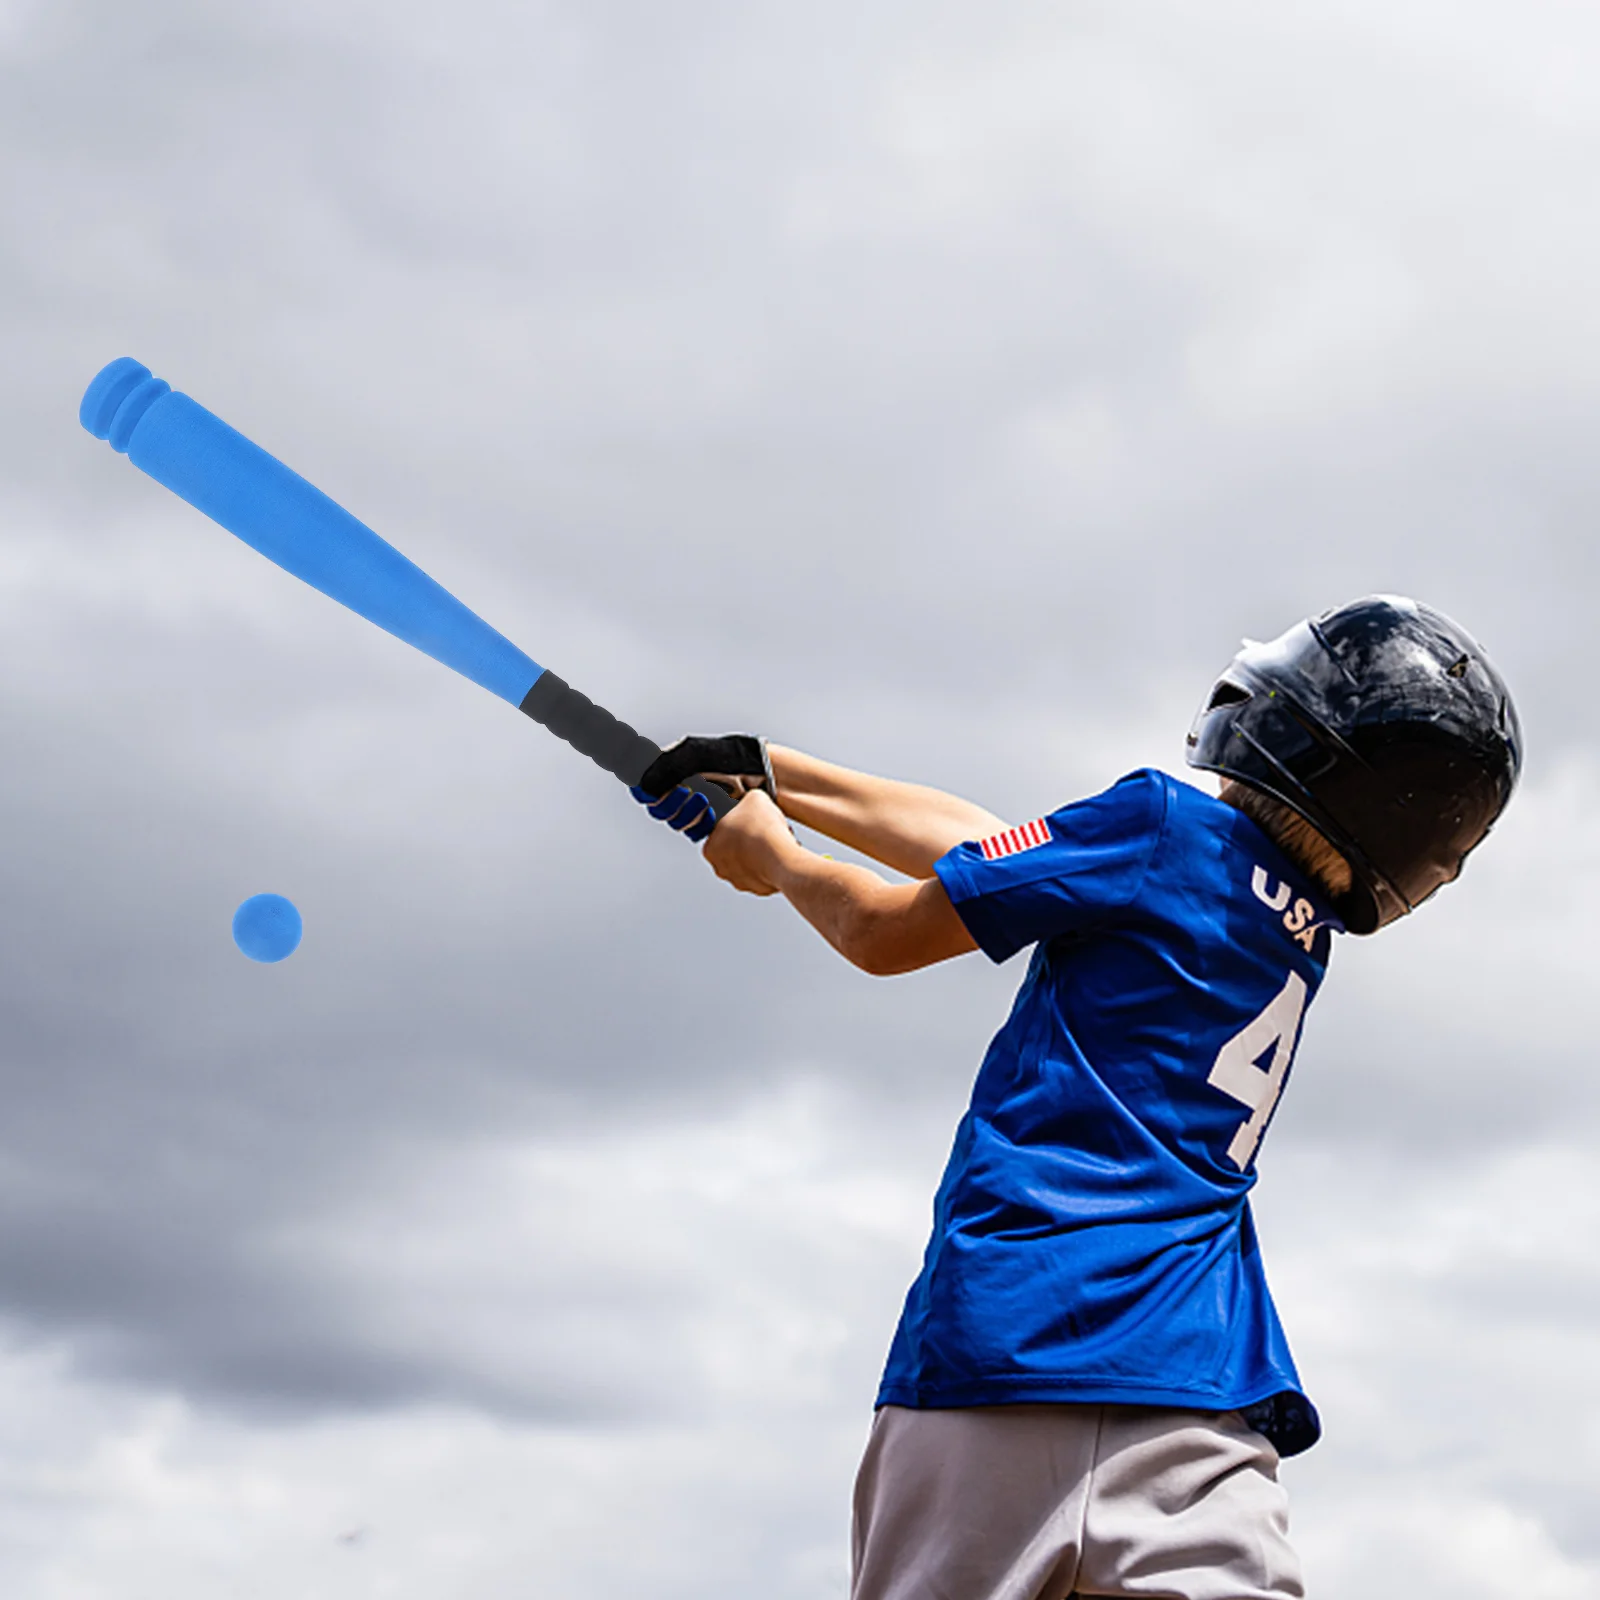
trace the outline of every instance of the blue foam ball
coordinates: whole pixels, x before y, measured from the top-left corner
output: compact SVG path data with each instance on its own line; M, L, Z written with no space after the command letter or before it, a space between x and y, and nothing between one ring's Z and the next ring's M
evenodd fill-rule
M242 902L235 912L232 923L233 938L241 952L251 959L263 963L275 963L291 955L301 941L303 926L301 915L293 903L281 895L264 893L251 896Z

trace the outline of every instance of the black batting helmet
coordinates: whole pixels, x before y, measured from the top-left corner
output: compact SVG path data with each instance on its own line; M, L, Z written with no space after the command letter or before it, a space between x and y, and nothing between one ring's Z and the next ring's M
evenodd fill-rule
M1475 640L1447 616L1403 597L1374 595L1300 623L1269 644L1247 643L1215 684L1188 737L1188 763L1263 789L1310 821L1350 863L1354 884L1338 908L1349 932L1369 933L1406 913L1458 875L1467 854L1485 837L1511 797L1521 766L1522 736L1508 688Z

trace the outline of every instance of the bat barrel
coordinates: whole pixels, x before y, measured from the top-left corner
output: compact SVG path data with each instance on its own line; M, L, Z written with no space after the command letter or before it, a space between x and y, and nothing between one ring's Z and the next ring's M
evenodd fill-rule
M85 429L128 455L132 463L289 573L519 708L544 669L374 532L293 471L133 359L124 357L107 365L88 386L79 411Z

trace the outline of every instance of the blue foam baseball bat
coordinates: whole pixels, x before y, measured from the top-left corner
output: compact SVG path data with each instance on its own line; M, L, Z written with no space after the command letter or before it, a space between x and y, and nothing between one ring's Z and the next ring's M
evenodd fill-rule
M80 405L80 422L91 433L127 455L133 464L289 573L522 710L625 783L634 787L660 752L659 746L584 696L506 639L385 540L292 470L131 357L111 361L91 382ZM732 806L731 796L716 784L691 779L687 786L704 795L718 817Z

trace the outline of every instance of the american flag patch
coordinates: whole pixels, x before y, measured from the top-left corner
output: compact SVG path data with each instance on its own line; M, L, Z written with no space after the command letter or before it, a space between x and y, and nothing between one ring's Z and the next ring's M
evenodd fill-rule
M984 859L992 861L1047 844L1052 839L1047 820L1040 818L978 842Z

